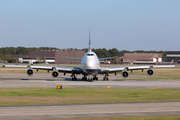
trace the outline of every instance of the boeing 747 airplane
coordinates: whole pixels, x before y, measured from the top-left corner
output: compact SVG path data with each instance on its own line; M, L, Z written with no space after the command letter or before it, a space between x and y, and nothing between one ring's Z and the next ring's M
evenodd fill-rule
M89 35L89 51L84 54L83 58L77 58L62 56L63 57L71 59L80 60L81 62L81 67L70 67L52 66L44 66L26 65L3 65L3 67L29 67L28 71L27 69L27 74L28 76L32 76L34 72L33 73L33 69L39 70L43 70L52 71L52 75L54 78L58 77L59 73L59 72L64 73L65 76L67 72L68 73L71 74L72 80L73 81L77 81L77 75L81 74L83 75L82 79L83 81L85 80L91 82L93 82L93 80L98 80L98 75L104 75L103 80L106 81L104 80L108 81L109 74L113 73L116 75L117 72L122 72L122 76L123 78L127 78L129 75L128 71L138 70L142 70L147 69L147 75L152 76L154 72L153 71L151 68L154 67L175 67L175 65L155 65L137 66L128 66L110 67L100 67L100 60L111 59L111 58L115 58L117 57L99 58L97 56L95 52L91 51L91 45L90 32Z

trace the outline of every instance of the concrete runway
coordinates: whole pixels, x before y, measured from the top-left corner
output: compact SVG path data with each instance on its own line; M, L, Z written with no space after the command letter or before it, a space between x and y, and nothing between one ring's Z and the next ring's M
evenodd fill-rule
M180 113L180 102L146 102L142 103L119 103L99 104L86 104L58 105L42 105L22 106L4 106L6 107L1 106L0 109L0 119L7 120L11 120L11 119L15 120L26 119L48 119L69 118L73 118L80 117L78 118L87 117L111 117L132 116L142 116L163 115L179 115Z
M53 119L64 118L87 117L109 117L132 116L140 116L163 115L180 115L180 101L175 102L152 102L130 103L118 103L96 104L85 104L51 105L46 105L12 106L0 106L0 119L10 120L12 119L16 120L23 119ZM118 88L153 89L159 89L163 88L168 89L179 89L180 85L180 81L170 80L149 81L139 80L122 80L120 81L116 79L122 79L121 75L116 75L118 76L111 75L109 81L103 81L102 78L104 76L99 76L99 81L89 82L79 80L83 76L78 76L78 81L71 81L70 75L64 76L61 73L58 78L52 78L50 73L37 73L31 77L27 77L26 73L0 73L0 88L54 88L58 85L62 85L64 89L65 88L77 87L106 88ZM149 76L137 75L132 75L128 78L146 78ZM163 77L161 76L152 76L155 77Z

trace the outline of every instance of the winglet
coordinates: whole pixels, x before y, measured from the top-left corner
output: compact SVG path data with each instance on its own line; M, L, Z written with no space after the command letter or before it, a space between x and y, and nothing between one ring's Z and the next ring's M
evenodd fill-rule
M90 30L89 32L89 51L91 51L91 43L90 34Z
M4 60L3 62L3 66L1 67L5 67Z
M176 67L178 63L178 60L175 65Z

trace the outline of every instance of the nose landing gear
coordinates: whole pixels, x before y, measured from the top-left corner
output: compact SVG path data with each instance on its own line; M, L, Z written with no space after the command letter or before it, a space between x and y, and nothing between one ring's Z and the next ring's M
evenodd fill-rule
M93 82L93 79L92 78L88 78L88 82Z

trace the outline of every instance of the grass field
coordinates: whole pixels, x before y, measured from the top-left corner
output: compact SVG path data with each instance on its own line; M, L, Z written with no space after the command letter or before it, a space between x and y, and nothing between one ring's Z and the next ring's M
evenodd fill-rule
M92 118L74 118L60 119L50 119L53 120L180 120L180 115L167 115L165 116L144 116L130 117L106 117Z
M0 105L15 105L36 104L57 104L80 103L99 103L120 102L131 102L152 101L179 101L180 99L180 90L159 89L129 89L109 88L111 89L105 88L64 88L60 90L56 89L48 88L0 88Z

